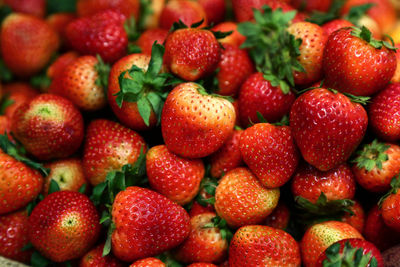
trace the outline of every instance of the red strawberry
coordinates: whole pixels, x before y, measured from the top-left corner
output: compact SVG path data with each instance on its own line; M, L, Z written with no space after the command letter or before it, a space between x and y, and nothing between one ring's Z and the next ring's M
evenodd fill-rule
M396 59L397 63L396 70L391 80L391 83L396 83L400 82L400 44L396 44L395 47L397 48L396 53Z
M223 177L216 188L215 199L215 208L218 215L227 221L228 225L237 228L246 225L262 223L268 215L272 213L273 209L277 206L280 194L279 188L269 189L263 187L259 180L246 168L241 167L231 170Z
M378 94L372 98L371 103L369 106L369 113L370 125L373 131L380 137L385 140L390 141L395 141L400 140L400 83L394 83L389 85L382 91Z
M9 132L9 118L8 118L4 115L0 115L0 134L2 135Z
M235 234L231 242L229 250L229 267L244 266L288 266L301 267L301 262L300 251L298 243L287 233L281 230L266 226L253 225L249 225L240 228Z
M61 40L62 45L66 46L67 44L66 42L65 29L69 23L76 19L76 17L74 13L54 13L47 16L46 21L59 35Z
M27 235L29 226L28 214L24 209L23 211L19 211L0 216L0 255L7 258L26 263L29 262L32 251L30 250L26 251L22 251L22 248L27 245L28 245L29 241Z
M203 8L206 14L207 20L207 21L210 25L214 23L214 25L223 21L225 17L226 7L226 2L223 0L196 0Z
M148 257L150 258L146 258L136 261L129 266L130 267L166 267L166 266L162 261L158 259L153 257Z
M341 29L330 35L326 44L323 57L323 68L325 75L325 83L327 87L337 89L337 90L355 95L361 95L366 96L371 95L383 89L391 79L396 69L396 56L392 46L385 42L374 40L367 28L362 27L362 29L354 28L347 28Z
M144 153L146 152L146 145L142 137L134 131L127 128L115 122L99 119L91 122L87 128L85 142L83 160L83 167L85 175L92 185L96 185L104 181L108 172L121 169L123 165L135 163L139 156L141 151Z
M14 12L18 12L37 16L38 17L44 17L46 12L46 1L44 0L4 0L3 2L10 7L11 7Z
M382 217L385 224L396 231L400 233L400 191L398 190L400 187L400 174L395 178L393 178L390 184L391 188L387 194L378 202L381 208L382 213Z
M171 0L173 1L168 1L162 10L160 17L159 24L161 28L168 30L172 27L174 22L181 20L184 24L189 26L202 20L205 20L200 26L207 26L207 16L205 11L203 7L199 3L195 1L181 0Z
M194 201L190 210L189 214L191 218L197 215L205 213L214 212L215 212L213 205L209 204L206 206L204 206L198 203L198 201ZM200 195L202 193L201 191Z
M276 188L281 186L287 182L293 174L298 164L299 156L298 152L293 140L291 128L287 126L277 126L266 123L258 123L247 129L241 134L240 145L240 150L244 161L260 181L262 185L268 188Z
M214 72L221 57L221 53L219 44L216 38L212 32L208 30L195 28L185 28L183 29L179 29L169 34L165 43L165 52L164 59L166 65L172 73L187 81L195 81L213 73Z
M199 159L186 159L178 156L169 151L165 145L161 145L150 148L146 155L146 166L147 174L151 187L156 191L177 203L181 205L187 204L195 197L199 190L201 179L202 181L205 171L203 162Z
M216 32L220 31L221 32L228 32L232 31L232 34L229 35L224 38L217 40L222 44L229 44L238 46L238 47L245 41L246 37L239 33L237 29L237 24L234 22L226 21L219 24L218 24L212 28L212 31Z
M353 206L349 207L349 209L355 214L351 215L350 213L344 213L346 214L342 217L341 221L346 223L352 226L361 233L362 233L364 228L365 222L365 214L364 210L359 201L356 200Z
M280 201L277 206L270 215L266 218L265 223L265 225L275 228L285 230L287 227L289 223L290 217L290 211L286 204L284 202Z
M46 72L46 74L51 81L49 88L45 88L48 92L53 94L57 94L57 92L62 90L62 85L63 73L66 67L73 63L78 57L77 53L73 51L62 54L58 57L57 58L48 68Z
M3 88L3 93L5 98L9 99L10 103L10 105L5 108L4 112L6 116L10 119L12 119L14 113L19 107L20 106L26 102L28 102L32 99L38 95L38 92L29 85L25 83L19 82L15 82L17 83L12 83L4 85Z
M95 207L88 197L78 192L66 191L59 191L49 195L34 208L29 218L29 223L30 227L28 232L30 241L41 254L55 262L61 262L82 257L92 246L98 239L100 231L99 217Z
M323 12L327 12L331 6L332 2L332 0L327 0L323 1L317 0L306 0L308 1L302 0L291 0L290 2L296 9L303 10L309 12L315 11L315 10Z
M14 135L24 146L28 152L39 159L46 160L67 157L74 153L80 146L83 139L84 131L83 119L81 114L70 101L62 97L50 94L43 94L34 98L29 102L20 107L13 115L11 128Z
M201 262L202 263L194 263L187 266L188 267L217 267L217 265L209 263L205 263Z
M193 83L184 83L175 87L166 99L162 112L161 123L161 129L165 144L170 151L182 157L195 158L205 157L217 151L232 134L236 117L233 105L227 100L222 98L207 94L204 88L197 84Z
M123 14L128 18L133 16L137 19L139 18L140 6L140 0L77 0L77 12L79 16L86 16L93 15L99 12L107 10L113 10L119 12Z
M347 20L343 19L335 19L333 20L328 22L322 25L322 29L323 29L327 37L328 37L334 32L342 28L350 27L354 26L352 23Z
M79 267L122 267L125 265L117 259L117 258L112 255L108 255L104 256L102 255L104 246L104 242L89 251L81 258Z
M112 252L119 258L125 261L133 261L139 259L156 255L175 247L184 241L190 233L190 219L187 213L182 207L163 196L155 192L148 189L132 186L118 193L112 207L112 220L115 225L115 229L112 235Z
M17 13L13 13L6 18L2 23L0 36L2 57L6 65L12 72L18 76L25 77L35 74L48 64L52 56L57 50L59 46L59 38L56 32L43 20L34 16Z
M141 49L143 54L150 55L151 55L152 46L154 42L156 42L160 44L163 44L166 39L168 34L168 30L159 28L154 28L156 29L149 29L143 32L140 36L136 43Z
M297 98L291 109L290 118L290 124L293 132L294 138L305 160L312 165L322 171L326 171L336 167L347 160L361 141L365 133L368 122L368 118L365 110L360 104L351 102L351 100L341 93L333 92L323 88L308 91Z
M104 61L109 62L113 62L124 56L126 53L126 48L128 44L128 38L123 25L125 18L125 16L120 13L110 10L100 12L90 16L77 19L69 24L66 29L66 36L70 45L81 54L87 54L94 55L99 54Z

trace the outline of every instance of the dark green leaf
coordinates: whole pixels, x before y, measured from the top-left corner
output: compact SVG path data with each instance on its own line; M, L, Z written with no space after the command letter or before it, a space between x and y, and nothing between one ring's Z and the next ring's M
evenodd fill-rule
M142 33L146 28L146 21L148 20L149 16L153 14L154 12L152 8L152 1L150 0L140 0L140 13L139 11L140 17L138 23L138 28Z
M60 191L60 188L57 182L53 179L51 179L50 182L48 194L49 194Z
M21 248L21 251L26 251L30 250L34 248L32 244L32 243L29 242L29 243L25 245L25 246Z
M111 240L112 234L115 229L116 228L114 223L112 222L109 227L108 230L107 234L107 238L104 246L102 255L103 257L107 255L111 252Z
M151 55L151 59L149 65L149 66L145 75L148 83L151 83L151 80L155 78L160 72L162 67L163 59L164 52L165 50L163 45L157 44L157 42L155 42L152 47Z
M359 24L359 20L376 4L372 3L368 3L366 4L365 4L354 6L350 9L348 14L344 16L344 19L347 20L353 24L357 26L361 26Z
M256 112L258 120L260 123L269 123L267 121L262 114L258 111Z
M31 266L34 267L44 267L49 266L52 262L48 259L41 255L39 252L35 251L34 251L31 257Z
M126 20L124 24L124 28L126 33L127 33L128 39L130 42L136 41L140 36L140 33L138 28L137 27L136 20L134 16L132 16Z
M137 103L138 109L138 110L144 122L148 127L149 125L149 121L152 109L150 102L144 97L140 98Z
M105 192L107 187L107 183L105 182L103 182L94 187L93 190L91 198L92 202L93 200L94 205L98 206L101 202L102 196L104 192Z
M215 39L222 39L232 34L234 32L232 31L225 32L217 31L212 31L213 35L217 38Z
M178 22L174 22L170 30L168 31L171 32L176 31L176 30L188 28L187 24L186 26L179 18L179 21Z
M81 194L85 194L87 186L86 182L85 184L84 184L79 188L78 192L83 193Z
M15 101L14 100L9 98L7 94L6 96L4 96L0 104L0 115L4 115L7 108L8 107L15 103Z
M326 12L314 11L309 18L306 19L306 21L314 23L320 25L322 25L326 23L335 19L338 19L340 16L340 11L346 1L344 0L334 0L331 5L330 9Z
M46 89L50 86L51 82L51 79L47 76L46 72L44 72L32 77L31 76L30 83L31 85L36 88L42 89Z
M358 169L366 169L369 173L375 166L379 169L382 169L382 163L387 161L389 158L386 152L390 146L384 143L379 142L376 138L371 144L367 144L362 147L362 149L356 152L357 156L352 162L357 164Z
M0 80L3 82L8 82L12 81L13 77L13 75L12 73L5 64L3 60L1 58L0 61Z
M137 45L130 43L129 42L127 49L127 54L134 54L141 53L142 51L142 49Z
M47 0L47 12L48 14L57 13L61 13L65 12L74 13L76 12L76 0L56 0L58 1L51 0Z
M6 5L7 4L2 4L2 6L0 8L0 23L9 15L10 15L13 11L10 6Z
M204 23L204 19L203 19L199 21L194 23L190 26L192 28L196 28L203 24Z

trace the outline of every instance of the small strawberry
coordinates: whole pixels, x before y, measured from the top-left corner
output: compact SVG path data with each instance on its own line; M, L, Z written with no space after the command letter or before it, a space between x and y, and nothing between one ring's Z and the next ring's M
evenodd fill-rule
M191 25L198 22L202 20L201 26L207 26L207 15L203 7L199 3L195 1L181 0L173 0L167 2L162 11L160 15L159 22L160 27L167 30L170 30L174 23L180 21L187 25Z
M365 213L363 208L359 201L355 200L357 201L354 201L354 205L349 207L349 209L353 214L346 212L344 216L341 219L341 221L346 223L352 226L361 233L362 233L364 228L365 222Z
M232 134L236 117L234 107L228 100L212 95L208 95L203 87L194 83L182 83L174 88L167 98L162 111L161 124L161 129L165 144L170 151L182 157L195 158L205 157L217 151Z
M333 20L323 24L322 27L322 28L324 31L326 36L328 37L334 32L342 28L350 27L354 26L352 23L347 20L343 19L335 19Z
M400 174L395 178L393 178L390 184L391 188L387 194L382 197L378 203L381 209L382 213L382 217L385 224L397 232L400 232L400 191L398 190L400 187Z
M136 261L129 266L130 267L166 267L166 266L162 261L157 258L151 257L147 257L149 258L146 258Z
M277 206L273 211L266 219L264 223L265 225L278 229L285 230L288 226L290 218L290 211L288 207L284 202L280 201Z
M29 101L38 95L38 92L28 84L20 82L15 82L17 83L12 83L4 85L3 88L4 97L3 101L3 105L6 104L4 110L4 114L10 119L12 119L14 112L23 104Z
M88 197L78 192L66 191L59 191L51 194L44 198L33 210L29 218L29 223L30 227L28 233L30 241L37 250L48 259L57 262L61 262L82 257L92 246L97 240L100 233L99 217L95 207Z
M219 216L227 221L229 226L237 228L246 225L262 223L268 215L272 213L273 209L277 206L280 194L279 188L271 189L264 188L259 180L246 168L241 167L229 171L221 180L216 188L215 199L215 208Z
M156 29L149 29L143 32L140 36L136 42L136 43L141 49L142 54L151 55L152 45L156 42L160 44L164 43L168 35L168 30L159 28L154 28Z
M262 185L268 188L277 188L283 185L288 181L295 171L298 164L299 154L295 145L290 126L277 126L266 123L258 123L247 129L241 134L240 143L240 149L243 160L260 181Z
M229 267L244 266L286 266L301 267L301 259L299 246L295 239L290 235L282 230L273 228L268 226L253 225L249 225L240 228L234 235L229 248Z
M112 255L107 255L103 256L102 253L103 253L104 243L102 243L89 251L81 258L79 267L122 267L125 265L117 259L117 258Z
M223 0L196 0L203 8L206 14L207 20L207 21L210 25L214 25L223 21L225 17L226 9L226 2Z
M399 48L400 50L400 44L396 44L395 47L397 48L396 53L396 59L397 63L396 70L391 80L391 83L396 83L400 82L400 53Z
M33 15L39 17L44 17L46 12L46 1L44 0L4 0L3 2L10 7L15 12L23 13Z
M63 54L58 57L54 61L48 68L46 72L46 78L50 80L50 85L43 91L46 91L53 94L57 94L58 91L62 91L62 85L63 73L66 67L73 63L79 56L76 52L72 51Z
M123 14L128 18L133 16L137 19L139 18L140 6L140 0L78 0L76 5L77 13L80 17L93 15L101 11L110 10L110 9Z
M246 40L246 37L239 33L237 28L238 26L235 22L227 21L218 24L212 28L212 31L217 32L232 32L231 34L225 37L218 40L221 44L229 44L234 45L238 47Z
M214 212L215 212L213 205L209 204L205 206L201 205L198 201L194 201L190 209L190 210L189 214L191 218L197 215L205 213Z

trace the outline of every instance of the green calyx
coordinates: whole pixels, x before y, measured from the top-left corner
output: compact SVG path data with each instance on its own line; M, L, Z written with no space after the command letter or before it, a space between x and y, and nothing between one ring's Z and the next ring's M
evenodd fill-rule
M340 243L335 243L328 248L325 252L327 259L324 260L322 264L323 267L368 267L366 266L373 267L377 267L378 265L376 258L370 252L366 254L363 254L363 248L355 248L351 246L349 242L346 242L342 252L340 252Z
M229 228L227 224L226 220L218 216L216 216L211 219L211 222L204 225L203 228L217 228L220 230L221 238L228 241L228 243L229 243L233 236L233 234L231 230Z
M349 11L349 13L344 16L344 19L347 20L353 24L359 26L359 20L376 4L372 3L368 3L366 4L360 5L352 7Z
M201 205L205 207L208 205L214 205L215 203L215 195L216 187L218 186L218 182L216 178L205 177L201 182L200 187L200 192L203 190L212 197L206 198L204 198L200 193L196 196L195 200Z
M153 14L153 11L151 5L151 1L149 0L140 0L140 10L139 14L140 14L139 20L133 16L129 17L125 22L124 25L124 29L127 34L128 38L130 42L136 41L140 36L142 32L146 29L145 23L149 15Z
M392 178L391 183L390 182L391 189L384 195L380 198L378 202L378 206L381 207L383 202L386 201L384 200L390 196L390 195L395 194L397 193L399 188L400 188L400 174L398 174L397 177Z
M364 96L356 96L348 93L342 92L340 92L342 94L349 98L351 102L356 103L363 105L365 105L369 103L370 97ZM335 94L339 93L339 91L336 90L332 88L325 88Z
M382 169L382 163L387 161L389 158L386 152L390 147L390 146L384 143L379 142L376 138L371 144L364 145L362 149L356 152L357 156L352 162L357 164L358 169L365 169L369 172L374 168Z
M284 12L280 8L274 11L266 5L262 7L262 12L259 10L253 10L254 14L255 22L246 22L238 24L238 31L242 34L247 37L246 41L242 44L241 48L249 49L250 55L256 64L257 70L263 73L264 79L269 80L272 86L279 86L284 94L289 93L290 87L294 87L294 82L293 71L304 72L306 71L297 59L300 54L299 48L302 42L302 39L297 39L287 31L288 26L296 14L296 11Z
M365 41L373 47L377 49L382 49L380 48L385 47L390 50L395 51L398 49L394 46L393 40L391 40L392 44L389 43L385 41L379 40L377 40L372 37L372 33L364 26L360 28L356 27L352 27L352 30L351 35L360 38Z
M98 74L98 77L95 82L96 85L103 88L105 95L107 96L108 81L109 77L110 69L111 69L109 64L104 63L104 62L100 56L101 55L96 55L98 62L94 67Z

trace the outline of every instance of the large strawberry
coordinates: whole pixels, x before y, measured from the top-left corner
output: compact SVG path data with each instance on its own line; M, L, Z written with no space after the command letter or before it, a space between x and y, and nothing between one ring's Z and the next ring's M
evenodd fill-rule
M270 188L278 188L287 182L293 174L296 169L299 159L299 155L293 139L291 128L287 126L277 126L266 123L258 123L247 129L241 134L240 143L240 149L244 162L248 165L250 170L257 176L263 186Z
M282 230L273 228L268 226L254 225L249 225L240 228L234 235L229 248L229 267L250 266L286 266L301 267L301 259L299 246L295 239L290 235Z
M168 30L172 27L175 22L181 21L187 25L191 25L198 22L203 20L202 25L204 27L207 23L207 15L203 7L199 3L195 1L181 0L168 1L168 2L161 11L159 24L161 28Z
M308 91L298 97L292 107L290 115L290 124L294 137L304 159L309 163L320 170L325 171L329 170L345 162L360 143L366 131L368 120L367 113L360 104L352 102L349 98L342 94L335 91L320 88Z
M62 262L67 260L79 258L87 252L98 239L100 232L99 216L95 207L88 197L78 192L66 191L58 191L49 195L34 208L29 218L29 223L30 227L28 233L30 241L33 245L41 254L55 262Z
M83 256L80 261L80 267L122 267L125 265L120 261L114 256L112 255L107 255L103 256L102 254L103 254L104 243L101 244L92 249Z
M118 193L112 207L112 219L115 229L112 235L112 252L119 258L125 261L132 261L143 258L156 255L173 248L183 242L189 234L190 230L190 219L187 213L182 207L163 196L151 190L139 187L132 186Z
M194 83L183 83L174 88L167 98L162 111L161 124L161 129L165 144L170 151L180 156L191 158L198 158L207 156L218 150L229 137L232 134L236 117L233 105L227 100L213 95L209 95L202 86Z

